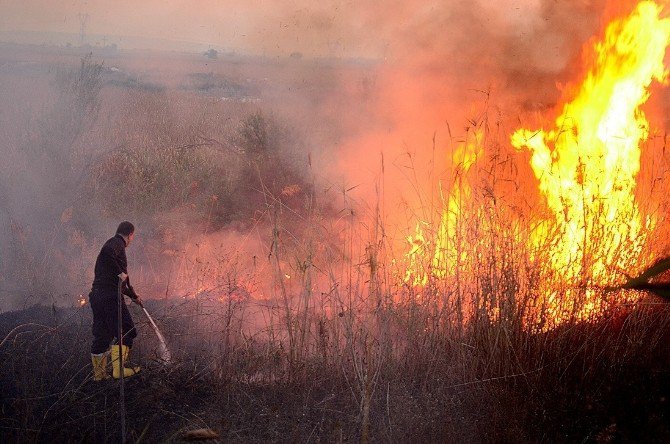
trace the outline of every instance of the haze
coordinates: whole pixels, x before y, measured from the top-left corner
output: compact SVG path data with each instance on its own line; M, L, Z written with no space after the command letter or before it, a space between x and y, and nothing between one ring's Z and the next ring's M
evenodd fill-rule
M495 29L498 33L530 36L555 16L542 0L508 0L497 2L451 0L447 2L423 1L409 2L393 1L389 2L332 0L316 2L306 0L264 1L203 0L199 1L160 0L101 2L27 0L29 1L5 0L0 3L0 40L11 40L23 43L75 44L79 42L81 17L86 15L85 40L90 44L116 43L125 48L176 49L190 49L197 45L269 55L285 55L298 51L309 55L325 57L385 57L395 41L416 34L426 22L448 18L449 26L430 38L443 42L459 32L458 27L473 33L471 38L477 38L481 29ZM579 2L582 8L594 2ZM464 16L463 11L469 11L473 16Z
M236 248L253 228L266 240L268 226L258 222L258 212L267 207L258 190L273 182L273 193L299 209L311 194L328 203L321 211L330 217L351 203L349 194L343 204L327 193L353 189L363 209L377 198L377 179L384 157L388 207L403 208L395 214L400 246L417 218L404 213L418 193L406 184L407 159L422 167L430 163L436 175L418 184L428 195L447 168L451 148L468 133L466 126L488 112L502 116L511 131L521 113L550 109L560 95L556 83L572 81L582 46L601 28L604 0L549 0L373 2L324 1L128 1L105 2L0 0L0 56L0 129L4 162L0 166L0 276L1 310L60 294L67 305L86 292L91 280L91 266L104 237L124 218L143 228L132 264L142 270L134 282L153 294L183 295L198 289L176 288L174 281L199 287L190 261L207 264L222 256L217 246ZM260 182L246 169L256 148L251 129L268 135L261 145L272 150ZM259 241L245 258L267 257L267 242ZM119 164L128 168L120 183L108 181ZM246 145L245 158L226 148ZM211 58L203 53L209 48L219 51ZM87 16L82 40L80 23Z

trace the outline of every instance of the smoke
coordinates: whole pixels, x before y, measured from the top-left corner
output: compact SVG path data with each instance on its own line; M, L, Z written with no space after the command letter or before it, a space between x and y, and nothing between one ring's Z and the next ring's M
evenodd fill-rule
M560 97L561 85L573 80L579 71L582 49L602 27L606 2L602 0L560 2L537 0L509 0L500 2L468 1L393 3L381 10L370 3L364 3L359 12L367 25L369 37L385 41L384 59L376 71L373 98L360 107L353 133L359 134L358 138L347 142L334 161L336 172L349 172L343 180L358 188L365 201L375 200L383 180L390 207L411 207L418 194L431 192L448 169L450 153L480 125L497 127L504 143L504 133L530 114L551 109ZM409 184L413 176L421 178L413 185Z
M285 79L281 67L238 57L207 69L208 59L155 55L139 60L126 53L106 64L91 56L80 58L66 48L44 49L7 46L0 49L8 61L0 75L6 80L1 87L8 98L1 107L0 131L9 137L3 138L0 188L2 228L0 242L3 251L0 272L1 310L39 303L72 303L90 290L93 265L99 249L121 220L131 220L137 227L136 244L128 252L134 284L145 297L194 295L212 288L247 288L238 280L251 281L246 272L255 268L256 257L267 257L267 250L258 236L267 236L268 208L281 204L282 211L297 212L313 192L306 170L309 163L302 131L294 131L311 98L286 98L283 88L307 81L328 85L332 82L298 63L293 69L303 71L301 80ZM138 74L137 66L153 68L147 77ZM299 224L291 223L295 233L299 236ZM244 253L236 252L236 243L244 247ZM237 262L241 271L231 274ZM274 115L276 108L287 112Z
M55 302L61 294L71 291L87 274L81 260L91 253L82 233L104 226L105 221L98 218L73 218L73 212L81 206L81 192L85 171L93 156L106 147L103 143L88 147L83 143L93 129L97 116L101 83L101 65L91 63L89 58L83 58L79 67L72 70L58 70L56 75L46 77L26 66L14 73L2 73L6 82L3 92L9 100L4 104L0 126L6 135L3 139L0 189L2 194L0 243L3 253L0 268L3 309L16 303Z
M296 51L309 55L335 57L386 57L405 41L407 50L419 49L414 43L429 47L445 49L461 43L486 42L491 36L506 40L512 35L533 48L555 47L555 38L561 39L568 36L578 39L602 11L604 1L575 0L564 2L540 0L508 0L497 2L451 0L443 2L421 0L412 2L394 1L390 2L331 0L316 3L308 0L245 2L237 0L210 0L197 2L148 0L140 3L124 0L111 5L105 2L76 3L63 1L51 2L47 9L43 0L5 3L2 24L5 30L68 32L79 36L81 22L80 14L88 14L84 31L91 36L107 36L110 42L116 38L134 36L155 39L190 42L269 55L286 55ZM546 54L537 53L536 58L545 58Z
M76 83L82 73L76 57L40 53L38 64L23 63L17 55L0 74L8 80L2 88L6 98L0 118L4 159L0 181L0 248L0 288L17 302L49 294L86 292L95 255L120 219L134 220L144 240L137 244L135 263L148 283L165 287L172 272L192 281L206 263L215 263L253 229L268 223L268 193L295 209L314 208L307 197L323 189L346 190L345 204L326 195L325 217L354 201L361 211L373 211L380 193L400 224L414 222L413 203L447 176L452 150L481 126L499 127L503 142L510 126L536 112L553 108L560 95L560 85L571 81L579 70L581 50L615 8L604 0L548 0L372 2L294 0L287 2L179 2L123 2L87 5L87 33L101 35L167 39L164 48L176 39L269 56L266 60L234 57L216 62L141 54L115 54L104 65L91 59L84 77L92 82ZM80 6L61 1L58 20L40 1L9 5L1 21L5 29L77 32ZM270 250L259 234L241 261L244 269ZM69 74L53 75L53 65L66 62ZM189 282L184 291L197 292L200 284ZM291 229L309 231L298 222L291 221Z

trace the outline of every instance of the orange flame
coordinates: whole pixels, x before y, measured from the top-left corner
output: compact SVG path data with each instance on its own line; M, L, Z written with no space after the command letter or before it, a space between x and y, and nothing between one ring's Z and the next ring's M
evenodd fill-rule
M540 227L535 234L537 239L545 238L551 228L557 228L559 238L551 253L554 268L569 280L584 276L588 265L590 277L601 281L612 274L608 270L625 267L638 257L645 240L645 234L654 222L651 218L643 218L633 196L640 167L640 143L648 137L648 122L640 107L649 97L648 88L653 79L664 81L666 74L663 59L670 40L670 20L659 18L661 8L652 1L643 1L628 18L614 21L607 26L604 40L595 44L595 57L574 99L564 105L555 128L548 131L521 129L512 135L512 144L519 149L526 147L532 151L531 164L541 191L554 215L553 219Z
M529 316L541 316L554 326L569 318L586 319L604 305L594 290L570 290L577 286L611 285L622 278L621 270L637 268L650 233L656 222L653 217L644 215L635 199L636 180L640 169L641 145L649 136L649 124L641 107L650 96L649 87L653 81L664 82L667 74L664 59L670 40L670 19L660 17L662 7L652 1L641 1L629 16L612 20L606 28L602 39L594 43L582 82L564 93L553 128L545 130L518 129L511 137L511 143L518 151L527 148L531 154L530 163L550 216L543 216L540 224L533 225L528 246L549 258L547 272L536 305L545 314L535 313ZM422 221L416 225L415 234L406 238L410 245L404 282L414 286L426 286L431 279L450 278L462 263L475 260L466 249L457 249L458 223L464 210L463 202L472 199L472 191L467 181L461 179L481 155L483 134L476 133L474 138L459 146L453 155L457 179L443 205L439 229L429 235L430 223ZM563 297L559 298L557 288L564 288Z
M533 235L534 244L550 245L549 256L557 276L566 283L607 284L622 276L616 271L633 267L639 261L649 232L656 222L652 217L642 215L634 196L637 175L640 169L641 143L648 138L648 121L640 107L649 97L649 86L653 80L664 81L667 74L663 61L670 39L670 19L660 19L661 7L652 1L642 1L629 17L614 20L605 28L604 40L597 42L584 80L571 100L565 101L555 127L549 131L520 129L513 134L511 142L518 149L528 148L531 152L531 165L547 205L554 216L538 226ZM585 318L598 307L599 301L593 291L587 291L576 317ZM564 314L561 308L552 303L555 295L549 294L548 305L555 322L560 322Z
M426 286L430 277L441 279L454 275L458 261L467 260L467 251L457 248L457 229L459 218L463 210L463 204L471 198L471 188L468 182L464 177L481 155L482 147L483 131L477 130L464 142L460 143L452 155L452 162L455 167L456 179L447 197L444 196L444 190L440 186L441 198L445 209L441 214L438 231L432 236L435 240L433 245L426 237L423 226L430 226L425 222L416 223L415 234L407 237L407 241L410 245L410 250L406 255L409 263L405 275L405 282L415 286ZM422 257L431 256L429 264L422 263Z

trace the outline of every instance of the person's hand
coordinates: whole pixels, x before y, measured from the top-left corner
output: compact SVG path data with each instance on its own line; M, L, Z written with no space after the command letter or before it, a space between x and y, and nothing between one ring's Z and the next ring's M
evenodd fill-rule
M125 282L128 276L126 273L123 272L118 275L118 277L122 280L120 281Z
M134 299L133 300L134 302L141 307L143 307L143 300L138 296Z

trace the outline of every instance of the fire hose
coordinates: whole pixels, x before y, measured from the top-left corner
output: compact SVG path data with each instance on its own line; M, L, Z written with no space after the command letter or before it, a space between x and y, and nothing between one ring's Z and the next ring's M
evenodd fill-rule
M119 361L118 365L120 369L119 384L119 413L121 424L121 443L126 444L126 421L125 400L124 377L125 372L123 360L123 351L122 353L123 341L122 314L122 305L124 302L122 290L123 284L127 276L123 272L119 274L117 302L118 302L117 321L117 335L119 350L118 357Z
M126 443L126 425L124 376L123 353L119 350L119 362L120 372L119 385L120 391L119 404L120 402L119 412L121 420L121 442ZM137 304L142 308L159 340L159 352L161 361L165 365L171 362L171 356L164 337L153 319L145 307L141 300L136 300ZM123 344L122 315L121 316L123 300L122 287L126 277L125 273L119 274L118 289L118 316L117 325L118 331L117 335L120 348Z

